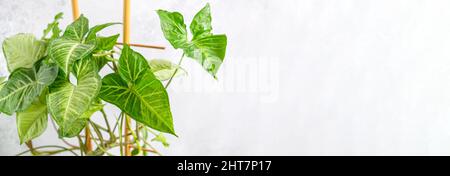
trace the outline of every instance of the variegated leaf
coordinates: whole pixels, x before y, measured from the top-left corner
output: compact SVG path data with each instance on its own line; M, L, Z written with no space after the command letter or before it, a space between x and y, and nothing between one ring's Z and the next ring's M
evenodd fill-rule
M173 63L168 60L160 59L154 59L149 61L148 62L150 67L152 71L156 78L162 81L163 81L170 79L174 74L174 77L185 75L188 73L181 67L180 66Z
M10 76L9 80L5 83L3 87L0 91L0 111L6 114L11 115L17 111L22 111L28 108L35 99L35 98L39 96L44 89L46 87L52 83L56 78L58 69L56 65L49 65L42 63L42 64L37 72L35 68L20 68L13 72Z
M53 61L55 61L62 70L66 73L70 73L71 71L72 66L75 61L82 59L89 55L94 50L95 46L96 45L87 44L83 44L73 40L68 40L64 38L60 38L55 40L50 44L49 49L49 55Z
M48 119L48 114L47 107L45 101L45 95L41 95L41 97L36 99L29 108L22 112L17 113L17 117L16 117L18 133L20 140L21 144L29 141L39 136L44 132L47 127Z
M102 83L102 88L99 95L102 99L117 106L134 119L139 122L156 130L176 135L173 126L173 122L167 93L162 84L153 74L149 68L145 59L139 54L130 49L129 46L124 46L119 62L119 73L110 74L103 78Z
M82 128L74 128L74 126L84 126L86 121L83 117L83 115L89 108L92 102L97 96L101 86L101 82L100 77L97 72L97 68L95 62L90 58L86 58L75 62L73 70L77 79L77 85L74 85L64 78L58 77L58 79L64 79L62 80L57 80L58 85L53 85L47 101L48 108L53 118L59 126L59 131L60 137L71 137L75 136L80 132Z
M11 37L7 38L3 41L3 52L5 56L7 63L8 70L11 72L19 68L32 68L35 63L44 55L45 51L45 43L39 40L37 40L33 34L18 34Z
M63 37L69 40L72 40L77 41L81 44L84 39L85 35L88 33L89 27L89 20L83 15L82 14L79 18L69 25L67 27L63 35Z

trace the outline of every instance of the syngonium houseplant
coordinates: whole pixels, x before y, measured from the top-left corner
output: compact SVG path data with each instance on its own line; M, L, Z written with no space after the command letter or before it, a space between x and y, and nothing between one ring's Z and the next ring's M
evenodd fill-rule
M183 54L178 64L174 64L167 60L156 59L146 60L143 56L126 45L121 48L116 46L119 34L105 37L97 34L103 29L117 23L102 24L89 28L87 18L82 15L62 32L59 27L59 21L62 17L61 13L55 16L55 20L45 29L42 37L38 39L32 34L18 34L5 39L2 46L8 69L10 74L7 80L0 78L0 111L10 116L16 114L18 132L21 143L27 143L31 150L22 153L30 152L35 155L50 155L65 152L70 152L75 155L112 155L109 150L116 147L120 147L122 156L124 146L133 148L132 155L146 155L148 151L159 154L151 145L148 139L150 131L154 137L151 141L159 141L165 146L169 145L162 133L168 133L176 136L173 123L168 96L166 89L174 77L185 71L180 66L182 59L186 56L199 62L209 74L216 78L216 74L224 58L227 44L227 39L225 35L216 35L212 33L210 8L209 3L195 15L190 25L191 39L189 37L183 17L180 13L161 10L157 11L164 36L175 49L183 49ZM41 135L46 130L49 117L54 124L59 136L68 146L58 146L54 145L37 147L32 147L30 141ZM104 108L105 103L110 103L118 107L122 112L114 125L110 124ZM94 131L90 137L96 145L95 150L86 150L86 141L82 141L82 130L87 126ZM106 127L95 123L90 117L96 112L102 112ZM77 137L79 145L70 144L65 138ZM102 78L99 73L103 68L112 72ZM124 118L129 117L134 120L136 125L135 129L131 129L131 123ZM122 139L131 135L132 140L127 143ZM122 128L129 128L129 134L123 134Z

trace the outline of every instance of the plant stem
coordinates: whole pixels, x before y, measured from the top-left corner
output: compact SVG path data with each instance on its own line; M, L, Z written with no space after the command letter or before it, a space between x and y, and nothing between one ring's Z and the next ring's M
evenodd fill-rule
M36 147L32 150L35 150L47 148L57 148L62 149L66 151L68 151L72 153L77 156L79 156L74 152L70 150L72 150L79 149L77 148L66 148L61 146L53 145L48 145L46 146L42 146ZM27 150L27 151L22 152L16 155L17 156L19 156L29 152L31 152L31 150ZM47 153L45 152L39 152L40 154L43 153Z
M60 140L61 140L67 145L73 148L74 147L78 147L75 145L70 143L66 140L64 138L60 138ZM49 120L52 122L53 127L55 131L59 131L58 130L56 126L56 124L53 119Z
M102 109L100 110L102 114L107 127L108 132L110 137L110 141L114 141L115 140L115 136L110 126L106 113L104 110L105 109Z
M178 65L174 72L165 86L165 89L167 89L170 84L172 81L172 80L178 71L180 67L185 54L183 53L178 63Z
M99 138L101 143L99 144L103 145L104 144L104 140L103 136L100 131L98 127L91 121L89 119L89 123L91 123L92 129L93 127L95 134L96 132L97 137Z
M113 50L108 52L102 53L96 53L91 56L95 57L109 56L114 53L116 52Z
M85 147L86 147L83 142L80 136L81 135L77 135L78 141L79 141L80 151L80 155L83 156L86 150Z
M119 137L120 149L120 153L122 157L124 153L122 152L124 152L122 144L123 142L122 138L123 128L122 130L124 118L124 116L122 112L121 115L119 126Z
M32 155L38 155L39 153L33 148L33 144L31 140L27 142L26 141L26 145L29 149Z
M130 130L134 138L134 139L139 151L143 151L142 150L139 140L140 140L136 133L135 134L134 130ZM131 129L131 125L129 121L127 123L127 127Z

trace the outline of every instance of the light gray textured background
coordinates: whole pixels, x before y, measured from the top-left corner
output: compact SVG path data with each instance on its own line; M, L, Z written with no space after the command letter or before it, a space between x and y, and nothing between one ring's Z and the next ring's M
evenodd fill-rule
M165 155L450 155L450 1L442 0L263 0L210 1L212 8L214 33L227 33L229 41L226 59L216 81L207 75L194 61L186 59L183 65L190 74L176 80L169 91L175 125L180 138L168 137L172 147L167 149L157 146ZM57 12L65 12L64 26L71 21L70 0L0 0L0 40L19 32L29 32L41 36L41 31ZM206 2L199 0L178 1L174 0L132 0L132 42L170 46L163 38L155 10L159 8L183 12L187 22ZM94 24L121 20L122 0L80 0L80 9ZM12 155L26 148L19 145L14 118L1 116L0 121L0 155ZM166 51L140 50L147 58L166 58L176 61L181 53L169 47ZM48 131L35 141L36 145L59 143L54 132ZM104 32L105 35L120 32L121 26L116 26ZM5 63L1 58L0 75L7 75ZM117 108L108 107L108 113L117 114Z

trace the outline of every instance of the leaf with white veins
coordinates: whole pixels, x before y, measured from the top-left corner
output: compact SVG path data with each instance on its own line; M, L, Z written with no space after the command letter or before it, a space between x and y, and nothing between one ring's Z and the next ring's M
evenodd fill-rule
M37 72L35 68L22 68L18 69L11 74L8 80L0 91L0 111L6 114L11 115L17 111L22 111L28 108L35 99L37 97L41 94L44 89L54 81L57 75L58 67L55 65L42 64Z
M47 102L48 108L53 118L59 126L59 131L60 137L73 137L79 133L79 128L72 128L75 126L82 126L85 121L81 120L83 115L89 108L92 102L97 96L101 86L101 82L100 77L97 72L97 68L94 61L90 58L86 58L76 62L74 65L74 72L77 79L77 85L74 85L64 78L57 78L62 80L57 80L58 85L53 85L50 91Z

